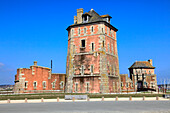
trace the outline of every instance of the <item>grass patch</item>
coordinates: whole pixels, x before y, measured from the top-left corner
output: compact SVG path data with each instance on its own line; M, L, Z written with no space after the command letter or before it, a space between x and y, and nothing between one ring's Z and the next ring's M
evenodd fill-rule
M0 100L5 100L9 99L14 100L24 100L25 98L30 99L42 99L40 98L49 99L57 99L57 97L62 98L64 98L65 95L88 95L88 97L93 98L102 98L104 96L106 98L115 98L117 95L119 98L124 97L130 97L128 96L137 97L144 97L142 96L149 97L155 97L157 96L162 97L162 94L147 94L149 93L145 94L141 93L142 94L93 94L77 93L41 93L37 94L25 94L9 95L0 95Z

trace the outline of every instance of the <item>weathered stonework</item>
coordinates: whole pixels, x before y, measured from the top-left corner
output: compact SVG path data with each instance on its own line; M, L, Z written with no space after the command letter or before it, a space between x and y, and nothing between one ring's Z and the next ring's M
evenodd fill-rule
M51 73L51 69L46 67L37 66L37 62L34 62L34 65L29 68L21 68L17 69L17 73L15 77L15 81L14 92L17 93L29 93L48 92L55 91L64 92L65 80L65 74L61 74Z
M110 24L110 18L112 18L108 15L99 16L93 9L86 13L83 14L83 12L81 16L80 13L77 13L77 17L74 16L74 20L74 24L70 26L67 28L68 32L68 47L67 58L66 83L66 87L65 91L69 93L75 92L80 93L103 93L120 92L120 84L119 67L117 49L117 44L116 35L117 29ZM75 19L76 18L80 19L77 22ZM82 8L81 11L79 12L82 12Z

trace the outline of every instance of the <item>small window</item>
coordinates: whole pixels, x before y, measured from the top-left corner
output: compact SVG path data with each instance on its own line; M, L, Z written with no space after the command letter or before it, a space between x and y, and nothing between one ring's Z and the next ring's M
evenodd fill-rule
M72 37L74 34L74 32L72 28Z
M85 47L85 40L81 40L81 47Z
M84 33L86 33L86 28L84 28Z
M94 68L92 64L91 66L91 73L93 73L93 68Z
M93 31L93 26L92 26L91 30L93 33L94 29Z
M75 92L78 92L78 83L75 83Z
M113 90L115 93L115 82L113 82Z
M75 66L73 66L73 75L75 72Z
M103 48L105 44L103 40Z
M81 73L83 76L84 72L84 66L82 64L81 69Z
M131 83L131 87L133 88L133 83Z
M34 81L33 86L36 87L37 87L37 83L38 82Z
M75 45L73 45L73 54L75 54Z
M55 80L52 84L52 88L55 88Z
M28 81L25 81L25 87L26 89L28 85Z
M102 34L104 31L102 27L102 29Z
M80 27L78 30L78 34L80 35Z
M127 89L129 84L127 83L126 83L126 84Z
M63 88L64 86L64 82L62 80L60 83L60 88Z
M89 83L86 83L86 91L89 92Z
M111 28L110 30L110 37L111 35Z
M94 43L92 43L92 53L94 50Z
M121 87L123 87L123 82L121 82Z
M110 53L110 47L108 42L108 53Z
M43 81L43 88L46 88L46 81Z
M87 21L87 16L84 16L84 21Z

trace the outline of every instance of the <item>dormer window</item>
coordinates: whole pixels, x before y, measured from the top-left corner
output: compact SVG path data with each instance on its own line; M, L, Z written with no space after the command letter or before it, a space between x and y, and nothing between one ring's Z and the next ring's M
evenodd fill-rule
M82 15L83 21L83 23L87 23L90 19L91 15L89 13L85 13Z
M87 23L89 19L89 16L88 15L84 15L83 18L83 23Z

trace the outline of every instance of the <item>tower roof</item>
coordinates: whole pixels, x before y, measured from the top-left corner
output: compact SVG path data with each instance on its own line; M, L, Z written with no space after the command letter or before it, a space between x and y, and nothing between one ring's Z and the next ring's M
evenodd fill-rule
M100 15L95 11L92 9L88 12L83 13L83 11L80 13L82 13L81 18L80 15L76 16L76 19L80 18L79 19L82 18L82 19L84 18L82 17L89 16L88 21L85 22L81 21L83 22L78 22L76 20L74 24L69 26L67 29L68 31L70 27L77 26L81 25L94 23L99 22L103 22L109 26L116 31L118 31L118 29L111 25L110 22L110 18L113 18L111 16L107 14L105 15ZM83 10L82 7L81 10Z
M130 67L129 68L129 69L138 68L143 68L154 69L156 67L154 67L147 61L137 61Z

